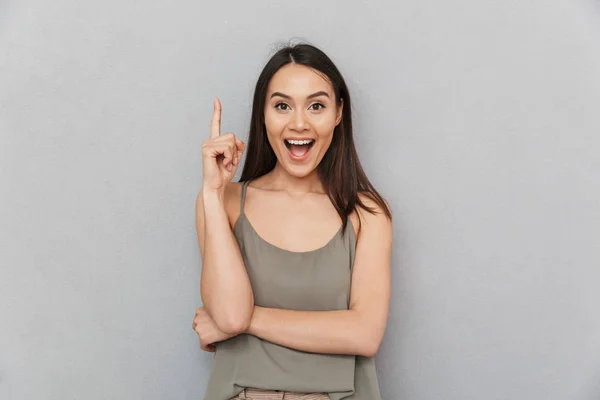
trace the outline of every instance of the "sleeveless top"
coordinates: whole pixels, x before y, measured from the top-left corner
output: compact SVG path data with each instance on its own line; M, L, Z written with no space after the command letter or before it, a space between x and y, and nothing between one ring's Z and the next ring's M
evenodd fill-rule
M355 355L312 353L285 347L249 334L240 334L229 339L216 343L216 350L213 357L210 375L203 400L229 400L247 387L271 390L302 392L326 392L331 400L381 400L374 358ZM322 247L312 251L294 252L280 248L262 239L254 229L245 215L244 206L248 181L242 184L240 215L234 226L234 235L238 243L253 290L255 305L263 307L310 311L348 310L350 298L350 288L356 241L355 232L349 219L345 232L340 228L334 237Z

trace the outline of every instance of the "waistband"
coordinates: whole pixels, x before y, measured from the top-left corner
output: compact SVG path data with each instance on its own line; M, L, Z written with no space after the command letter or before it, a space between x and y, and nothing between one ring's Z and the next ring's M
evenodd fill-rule
M255 388L245 388L233 399L248 400L329 400L329 397L327 393L311 393L295 392L259 389Z

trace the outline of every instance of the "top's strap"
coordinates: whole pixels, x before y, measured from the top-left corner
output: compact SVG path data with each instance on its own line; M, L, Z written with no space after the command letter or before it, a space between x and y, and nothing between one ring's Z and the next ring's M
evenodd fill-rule
M240 214L243 214L244 212L244 204L245 202L247 185L249 184L250 180L246 180L248 181L243 182L241 194L240 207Z

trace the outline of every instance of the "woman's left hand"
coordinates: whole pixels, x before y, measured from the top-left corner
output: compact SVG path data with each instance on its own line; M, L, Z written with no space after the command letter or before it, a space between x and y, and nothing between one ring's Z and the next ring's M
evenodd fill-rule
M195 317L193 321L192 328L199 335L201 349L208 352L215 352L216 348L214 343L228 339L236 335L226 334L219 330L216 324L208 314L205 308L201 306L196 311Z

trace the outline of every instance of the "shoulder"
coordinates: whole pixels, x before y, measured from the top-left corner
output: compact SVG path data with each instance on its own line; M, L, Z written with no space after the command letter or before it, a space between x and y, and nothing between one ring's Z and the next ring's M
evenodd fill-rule
M356 236L358 240L367 236L388 236L391 240L392 228L392 220L387 214L387 210L391 215L391 209L388 203L383 199L383 207L368 194L361 191L358 195L359 200L364 206L357 205L355 209L349 217L352 221L355 227ZM384 209L385 206L388 210Z
M224 199L225 210L228 216L231 227L233 227L240 213L241 195L243 182L229 182L225 188ZM200 190L196 199L196 218L203 218L203 190Z

